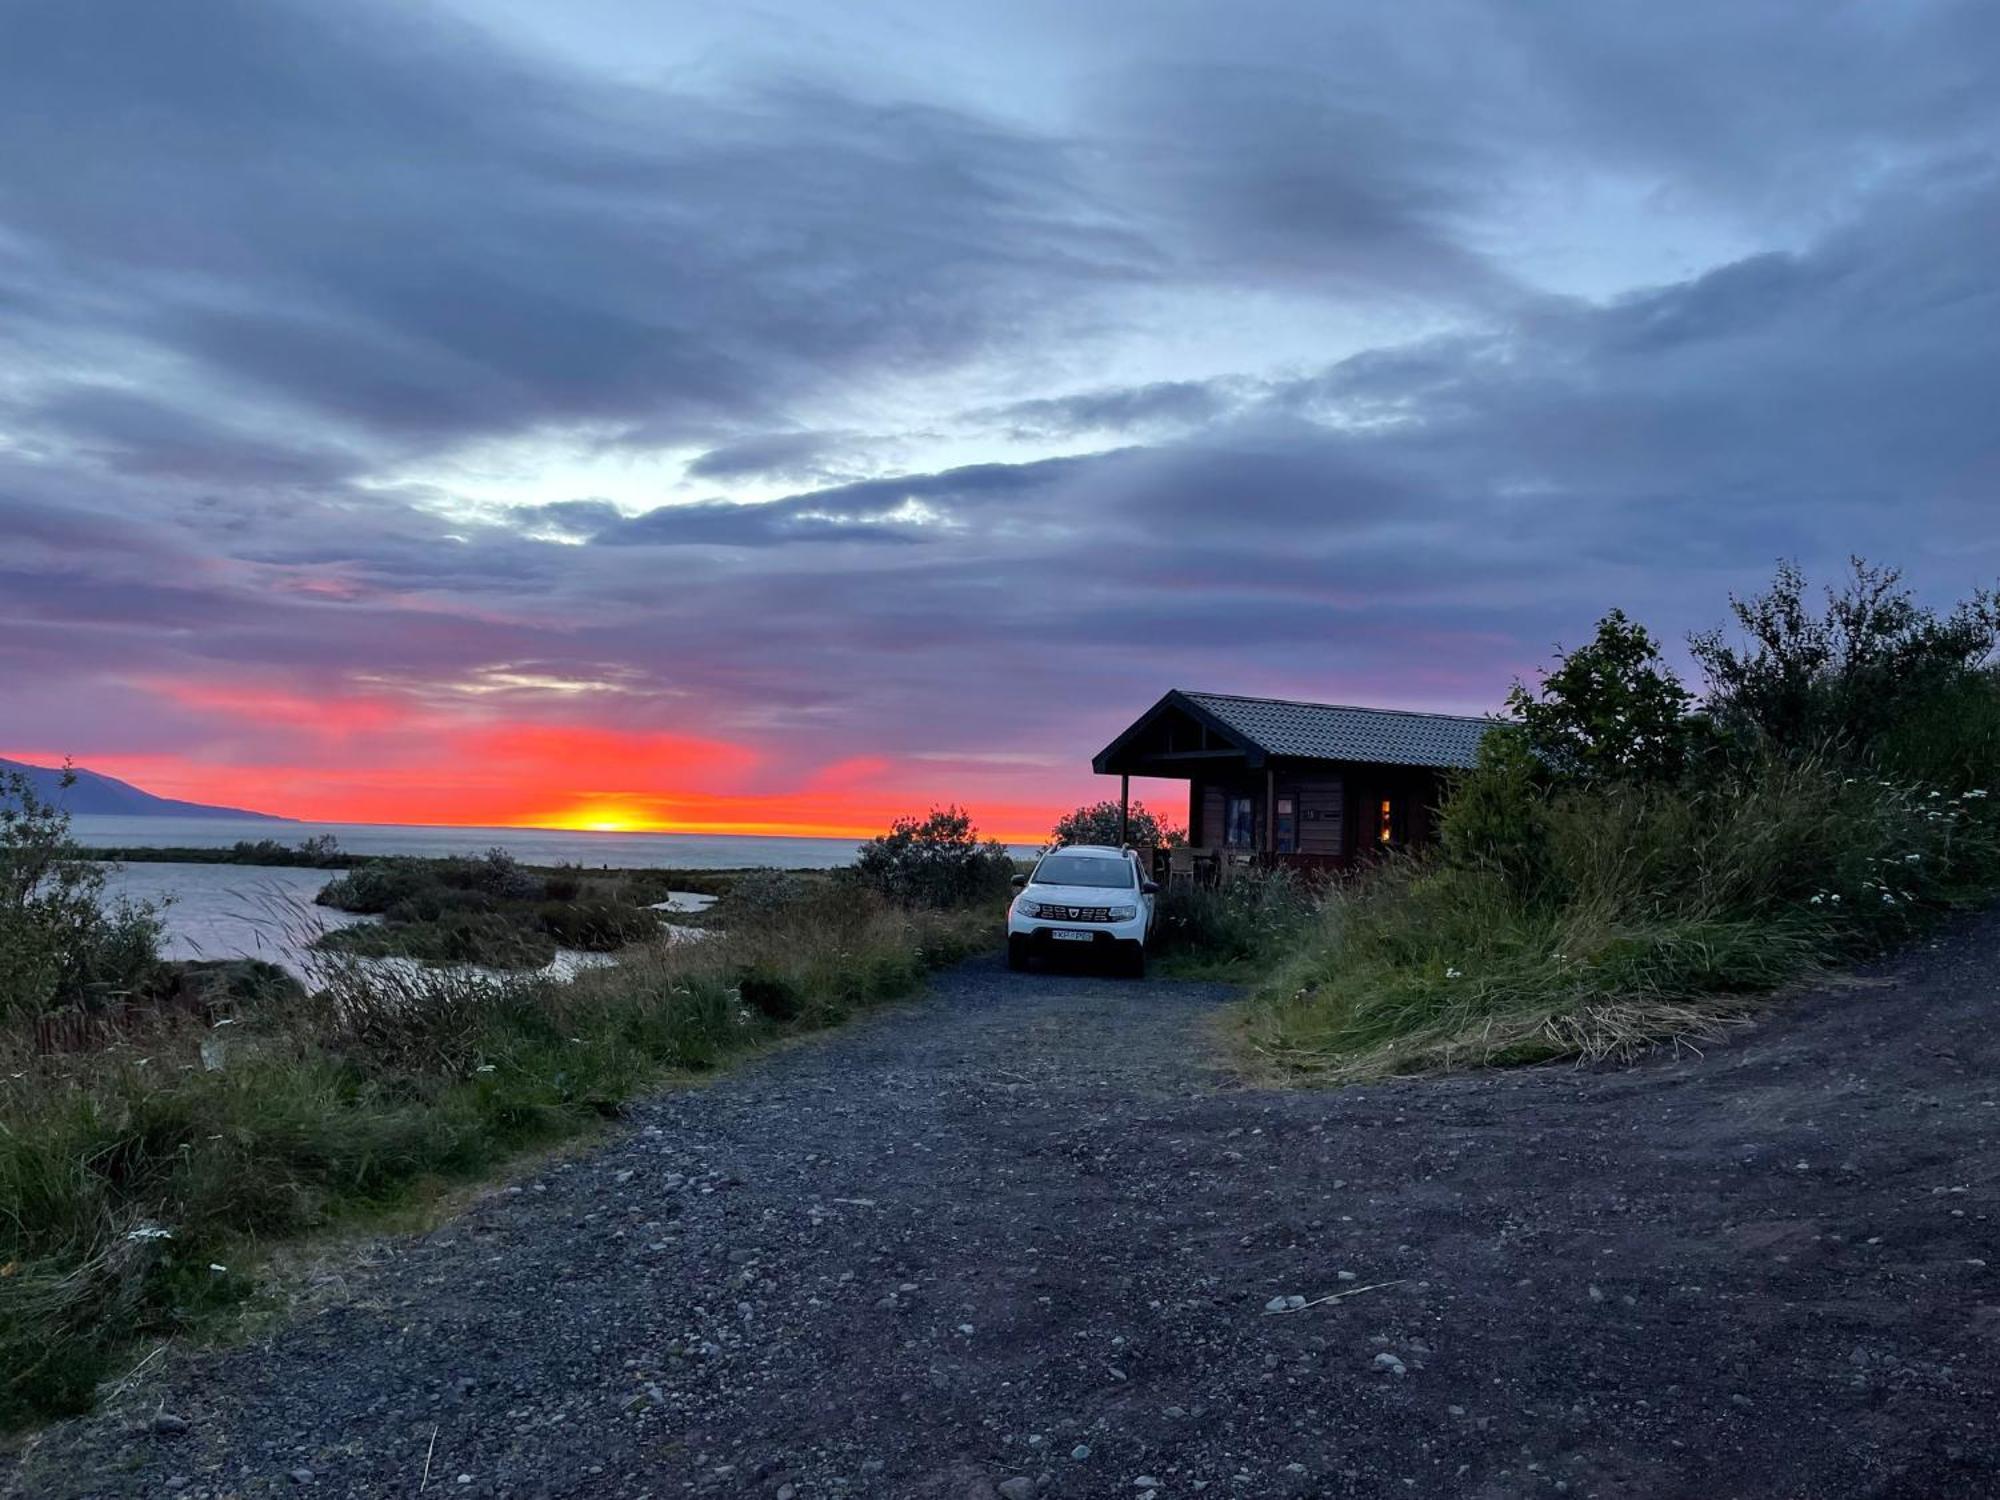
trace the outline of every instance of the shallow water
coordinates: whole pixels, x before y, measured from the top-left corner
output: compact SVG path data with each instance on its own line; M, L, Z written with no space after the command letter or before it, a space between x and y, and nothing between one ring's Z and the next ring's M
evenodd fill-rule
M303 975L311 967L310 942L326 930L375 919L313 905L313 897L337 872L309 869L137 862L107 868L107 893L140 901L165 902L163 956L172 959L261 958Z
M107 868L107 894L139 901L164 902L162 956L171 959L258 958L273 962L312 982L324 969L328 959L312 950L310 944L326 930L379 919L313 905L315 894L340 872L310 869L181 863L132 862ZM567 979L580 970L614 962L612 955L562 949L540 975ZM714 898L676 891L658 908L666 913L704 910ZM708 935L705 930L662 922L670 942ZM368 966L417 968L412 959L347 959ZM456 971L497 976L502 972L469 966L447 966Z

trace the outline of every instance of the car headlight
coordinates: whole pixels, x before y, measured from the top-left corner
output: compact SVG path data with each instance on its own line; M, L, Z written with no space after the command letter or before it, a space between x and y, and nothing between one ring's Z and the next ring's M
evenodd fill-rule
M1122 905L1109 908L1109 915L1112 921L1121 922L1134 919L1138 914L1138 908L1133 905Z
M1023 898L1016 903L1016 914L1024 919L1034 919L1040 917L1040 908L1037 902Z

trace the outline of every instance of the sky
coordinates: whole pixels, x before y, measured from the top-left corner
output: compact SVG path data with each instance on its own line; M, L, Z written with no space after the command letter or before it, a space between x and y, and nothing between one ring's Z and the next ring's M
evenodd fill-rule
M325 820L862 834L937 802L964 803L991 834L1032 839L1074 803L1116 793L1088 758L1169 687L1480 713L1615 605L1678 645L1790 557L1824 578L1854 552L1895 565L1940 603L2000 573L2000 6L1780 0L1184 4L1174 0L678 5L625 0L57 5L0 0L0 756L82 764L161 793Z

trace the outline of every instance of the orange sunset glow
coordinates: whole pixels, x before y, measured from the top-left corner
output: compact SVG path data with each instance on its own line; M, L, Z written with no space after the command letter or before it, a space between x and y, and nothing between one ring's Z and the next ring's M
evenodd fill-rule
M863 838L879 833L898 817L951 801L971 808L982 833L1013 843L1039 842L1063 810L1104 791L1088 774L1085 747L1072 768L965 766L871 754L799 764L750 743L710 735L601 725L504 720L386 692L319 698L289 689L157 678L137 683L147 717L197 712L211 745L200 754L117 747L76 758L90 768L171 798L271 813L308 822L542 828L605 833L662 832ZM0 757L53 764L74 753L61 746L0 746Z

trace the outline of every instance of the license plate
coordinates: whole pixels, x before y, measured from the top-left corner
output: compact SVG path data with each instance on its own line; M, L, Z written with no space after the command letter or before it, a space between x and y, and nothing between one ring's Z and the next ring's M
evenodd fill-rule
M1093 942L1096 934L1087 931L1052 929L1049 936L1054 940L1066 941Z

